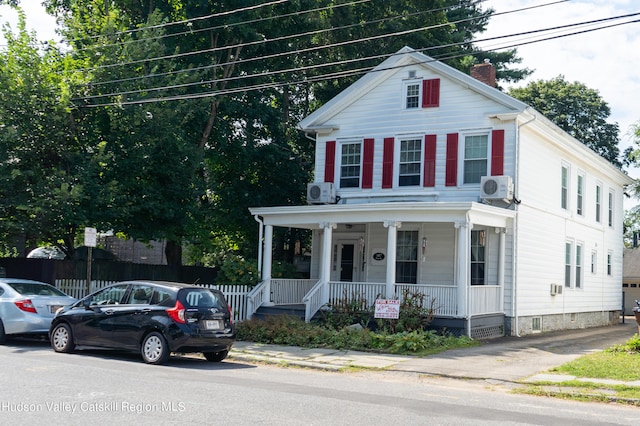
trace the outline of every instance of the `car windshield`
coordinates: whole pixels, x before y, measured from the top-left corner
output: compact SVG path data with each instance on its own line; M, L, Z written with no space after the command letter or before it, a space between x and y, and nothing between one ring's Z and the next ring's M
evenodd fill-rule
M28 295L51 296L67 296L66 294L55 288L49 285L44 284L32 283L21 283L8 283L9 286L22 295Z
M216 308L222 310L226 308L226 302L220 298L217 294L207 289L189 289L181 291L181 299L184 299L185 308Z

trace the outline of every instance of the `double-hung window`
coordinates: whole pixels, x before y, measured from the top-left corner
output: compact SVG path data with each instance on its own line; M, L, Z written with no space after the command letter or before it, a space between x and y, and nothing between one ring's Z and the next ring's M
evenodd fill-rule
M608 225L609 227L613 227L613 218L614 200L614 196L613 191L610 191L608 195Z
M581 216L584 215L584 192L585 178L584 174L578 174L577 179L577 190L576 197L577 195L576 204L576 213Z
M563 164L561 171L561 208L567 210L568 210L569 184L569 167Z
M575 263L575 288L581 288L582 286L583 259L583 248L582 244L576 244Z
M599 223L601 222L602 204L602 186L597 184L596 188L596 192L595 197L596 195L595 218L596 222Z
M361 172L362 145L361 141L356 141L352 142L345 142L341 144L340 171L340 188L357 188L360 186Z
M476 183L480 183L481 177L487 175L489 159L489 145L488 134L484 134L480 135L468 135L464 137L463 178L463 184Z
M570 242L565 242L565 270L564 283L565 287L569 288L571 287L572 267L572 260L573 244Z
M417 284L418 249L418 231L397 231L397 248L396 271L396 283L404 283Z
M415 139L404 139L400 140L399 171L399 175L398 186L419 186L421 182L422 158L422 138L417 138Z
M422 80L415 80L417 81L408 82L404 84L405 92L405 109L416 109L420 107L421 103L421 88Z

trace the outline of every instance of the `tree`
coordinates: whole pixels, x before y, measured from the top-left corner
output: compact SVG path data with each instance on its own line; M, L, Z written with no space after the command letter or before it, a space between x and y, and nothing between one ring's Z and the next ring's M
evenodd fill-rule
M526 103L544 115L569 134L577 139L616 166L621 167L620 154L618 146L619 140L619 127L617 123L607 123L610 113L610 109L597 90L591 89L579 82L570 83L561 75L551 80L540 80L532 82L523 88L513 88L508 91L510 95Z
M100 221L95 205L98 182L95 178L101 157L95 147L80 144L76 132L79 122L71 113L69 99L70 90L63 72L63 58L54 45L37 44L34 35L26 32L24 15L20 10L17 36L5 28L4 35L8 44L6 50L0 51L0 92L4 95L0 106L0 195L0 232L6 236L22 236L30 247L42 242L59 246L70 257L73 253L77 230Z
M70 88L72 104L69 108L77 123L75 142L86 151L97 154L91 177L96 183L92 197L102 226L138 240L167 238L169 264L180 263L180 246L184 239L205 248L219 246L213 239L249 253L256 249L256 225L246 207L297 204L303 200L305 183L311 180L314 145L294 128L294 124L396 50L407 44L466 71L476 52L471 41L476 33L484 31L492 10L485 11L473 0L395 0L383 2L344 3L327 0L300 0L263 6L256 0L214 1L46 0L47 9L58 18L69 47L68 70L82 80ZM516 79L529 70L507 70L507 63L518 63L514 51L489 55L499 69L499 78Z

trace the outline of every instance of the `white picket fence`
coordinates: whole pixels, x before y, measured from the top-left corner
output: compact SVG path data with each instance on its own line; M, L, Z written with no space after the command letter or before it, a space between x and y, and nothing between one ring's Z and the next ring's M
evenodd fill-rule
M232 309L234 321L244 321L247 317L247 295L250 291L249 286L233 285L196 284L203 287L217 289L223 292L227 300ZM59 279L54 281L56 287L67 294L78 299L82 298L88 294L98 290L116 282L117 281L111 281L91 280L89 293L87 291L87 284L86 280L72 279Z

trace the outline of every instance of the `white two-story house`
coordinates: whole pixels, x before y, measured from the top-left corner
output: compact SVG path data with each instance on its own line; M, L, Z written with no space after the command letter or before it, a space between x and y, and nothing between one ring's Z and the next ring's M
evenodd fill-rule
M376 298L400 298L405 290L423 293L436 315L432 325L478 338L604 325L618 321L621 305L623 239L623 188L633 180L527 105L495 89L495 70L490 63L478 65L468 75L409 48L403 48L298 124L300 130L316 140L315 179L308 187L308 205L250 208L260 226L260 257L263 282L251 293L249 310L273 304L305 304L307 320L323 307L343 297L366 298L372 305ZM276 280L271 277L273 227L295 227L313 230L310 280Z

